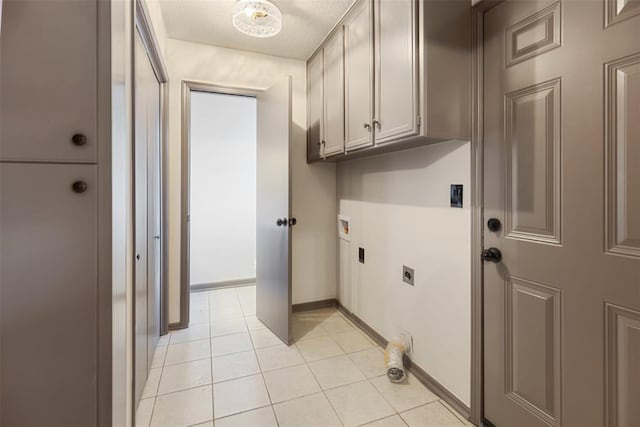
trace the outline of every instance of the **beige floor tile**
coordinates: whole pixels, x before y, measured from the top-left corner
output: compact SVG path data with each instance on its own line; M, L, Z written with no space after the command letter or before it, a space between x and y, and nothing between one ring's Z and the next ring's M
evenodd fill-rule
M241 304L241 308L243 313L245 316L249 316L256 315L256 305L255 303L253 304Z
M165 366L162 372L158 394L160 395L211 384L211 363L210 359L206 359L175 365Z
M155 401L155 398L148 398L146 399L141 399L138 404L136 412L135 423L136 427L148 427L151 421L151 418Z
M378 420L367 424L362 427L407 427L407 424L403 421L401 417L397 415L393 415L393 416Z
M167 335L160 336L156 345L159 346L169 346L170 334L165 334Z
M296 365L304 363L304 359L296 347L297 346L288 346L281 344L276 346L257 349L256 352L262 371L265 372L277 369Z
M267 327L255 316L246 316L245 319L248 329L251 330L263 329Z
M204 340L191 341L175 344L168 346L167 353L165 361L165 365L170 365L188 362L203 359L211 358L211 347L209 339L202 339Z
M214 337L233 334L245 332L247 329L244 318L242 317L238 317L236 318L220 319L215 321L211 323L211 336Z
M214 357L251 350L253 349L253 347L249 335L247 332L243 333L221 336L212 338L212 353Z
M274 408L280 427L341 427L342 425L335 412L326 398L323 393L316 394L285 402L274 405Z
M310 362L309 365L314 375L321 386L325 390L365 380L365 376L361 372L348 356L345 355L337 357Z
M237 300L237 292L236 288L230 287L232 288L228 288L216 289L209 292L209 299L210 303L215 301L219 301L224 302L229 300L233 301Z
M188 426L204 423L213 419L212 396L212 387L210 385L202 387L196 388L160 396L156 400L150 427L165 427Z
M295 366L271 371L264 374L265 381L272 403L277 403L320 392L321 390L312 373L307 365L299 365Z
M346 320L341 316L333 316L326 319L322 322L322 328L330 335L346 332L353 331L354 327Z
M190 427L214 427L214 425L213 421L208 421L210 422L204 422L206 423L198 424Z
M209 307L209 291L199 291L197 292L191 292L189 304L190 308L200 309Z
M309 362L333 357L344 354L341 348L329 337L321 337L317 338L309 339L299 341L296 345L305 359Z
M393 415L393 416L381 419L368 424L361 427L407 427L407 423L406 423L397 415Z
M398 413L413 408L438 400L438 397L431 392L414 377L410 374L405 381L400 383L393 383L385 376L379 377L371 380L371 382L376 388L393 407Z
M270 403L268 395L262 375L256 375L242 378L214 384L214 403L215 419L220 418L246 411L269 405Z
M153 368L155 369L150 369L141 397L143 399L156 396L158 392L158 388L162 371L162 368Z
M255 284L250 286L241 286L236 288L236 292L238 297L241 302L255 302L256 298L256 288Z
M386 375L387 371L384 360L384 352L378 347L376 347L371 349L359 352L349 354L350 357L367 378L374 378L379 376Z
M300 318L294 318L292 326L292 333L294 341L299 341L305 339L322 337L327 336L326 332L321 326L321 321L317 320Z
M259 329L250 331L250 334L255 348L270 347L278 344L282 344L282 341L272 332L268 329Z
M465 425L448 410L439 402L434 402L429 404L422 406L400 414L410 427L461 427Z
M170 344L175 344L183 342L193 341L198 340L209 338L209 324L199 324L190 326L186 329L179 330L171 332Z
M215 305L210 308L210 319L212 323L218 320L233 318L243 317L244 314L239 303L240 302L236 302L232 304L225 304Z
M154 354L150 368L161 368L164 364L168 346L157 346L155 350Z
M440 403L455 416L461 421L463 425L468 426L473 426L473 424L464 416L451 407L449 404L442 400L439 400Z
M267 406L262 408L215 420L215 427L278 427L273 411L272 406Z
M364 334L358 330L354 329L350 331L338 333L332 336L335 342L342 348L345 353L352 353L376 347L378 346Z
M190 312L189 321L190 325L206 323L209 323L209 319L210 315L208 306L202 308L195 308L191 307Z
M213 360L213 379L214 383L251 375L259 374L260 370L254 350L249 351L237 353L216 357Z
M394 411L376 389L369 382L365 381L363 382L349 385L330 390L326 392L327 397L337 413L342 422L348 427L360 425L393 415Z

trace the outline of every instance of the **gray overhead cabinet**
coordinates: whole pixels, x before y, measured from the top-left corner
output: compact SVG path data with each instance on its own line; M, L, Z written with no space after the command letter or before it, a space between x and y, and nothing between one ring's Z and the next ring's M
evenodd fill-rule
M454 139L470 140L471 104L471 11L469 2L465 0L436 1L399 0L358 0L308 62L308 161L323 159L341 160ZM343 41L342 56L338 52L339 40Z

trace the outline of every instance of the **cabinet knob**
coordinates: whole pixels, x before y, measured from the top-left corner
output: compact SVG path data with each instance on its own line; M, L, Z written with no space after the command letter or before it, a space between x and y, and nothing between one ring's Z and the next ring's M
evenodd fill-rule
M367 129L371 129L371 125L368 123L364 123L364 128Z
M81 134L77 133L79 134L74 134L71 139L72 143L77 146L84 146L87 142L87 137L83 134Z
M86 182L82 181L77 181L72 184L72 190L76 193L84 193L88 188L88 186Z
M373 121L373 125L378 129L380 129L381 125L381 122L379 120L375 119Z

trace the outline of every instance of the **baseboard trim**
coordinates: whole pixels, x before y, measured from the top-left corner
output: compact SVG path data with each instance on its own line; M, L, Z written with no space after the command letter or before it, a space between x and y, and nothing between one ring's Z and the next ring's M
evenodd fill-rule
M188 328L188 325L185 325L181 322L174 322L168 324L168 329L169 331L185 329Z
M331 307L336 307L338 303L334 297L330 299L321 300L295 304L292 305L292 310L294 313L299 312L314 310Z
M454 395L415 363L408 359L407 368L410 373L427 388L448 404L462 416L468 420L470 417L470 408L461 401ZM385 349L388 344L388 340L371 327L365 322L337 301L336 306L340 312L355 324L373 340Z
M237 279L225 281L215 282L210 283L192 284L190 287L190 291L195 292L212 290L233 287L248 286L256 284L256 278L243 278L241 279Z

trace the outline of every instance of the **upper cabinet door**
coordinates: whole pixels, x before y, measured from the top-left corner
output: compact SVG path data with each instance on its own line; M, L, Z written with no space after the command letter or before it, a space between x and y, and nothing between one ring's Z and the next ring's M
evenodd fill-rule
M382 143L418 134L418 102L419 98L418 81L418 53L417 38L418 28L416 0L405 0L391 1L375 0L376 44L376 62L375 109L374 120L376 145Z
M61 1L4 1L0 42L0 89L1 93L0 160L35 161L96 162L97 87L97 0Z
M372 115L373 97L373 10L371 0L361 0L359 4L355 6L344 24L345 48L345 103L346 135L345 146L347 150L373 145Z
M323 138L323 53L320 49L317 54L309 60L307 67L308 121L307 141L308 149L308 160L318 160L321 156L321 147Z
M325 157L344 152L345 134L344 123L344 36L343 29L341 26L328 41L323 50L324 52L324 131L323 156Z

